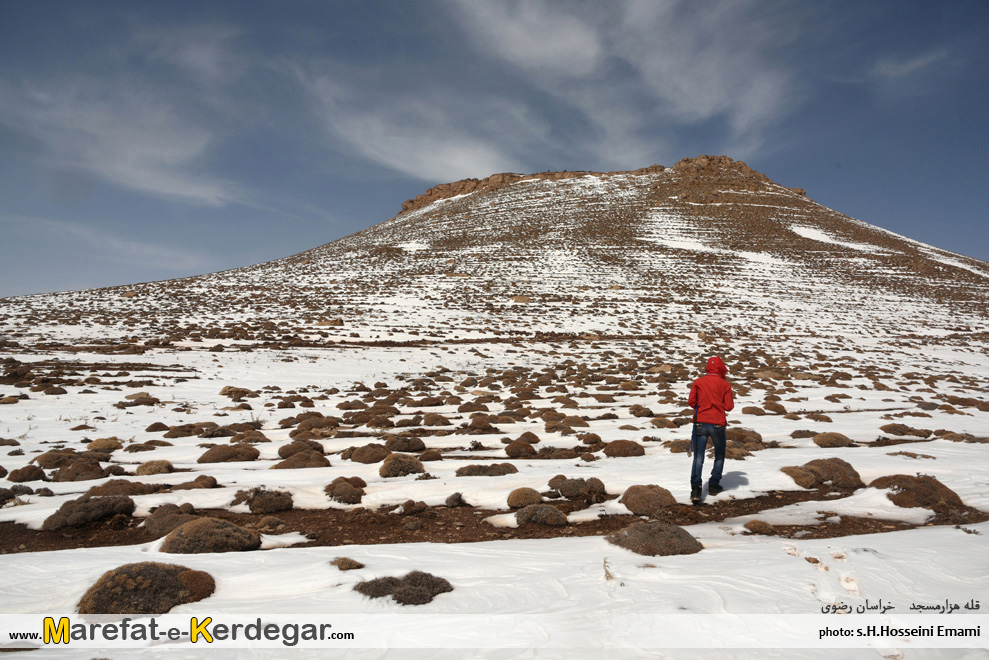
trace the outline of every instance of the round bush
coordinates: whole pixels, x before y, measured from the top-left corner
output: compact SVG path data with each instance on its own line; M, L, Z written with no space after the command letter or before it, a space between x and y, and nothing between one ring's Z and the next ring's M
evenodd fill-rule
M524 487L513 490L509 495L507 502L509 507L513 509L520 509L535 504L540 504L542 501L542 497L539 492L532 488Z
M201 517L181 525L167 535L161 547L162 552L183 554L210 553L254 550L260 547L260 536L256 532L242 528L232 523L217 518Z
M154 562L142 562L121 566L105 573L87 591L78 604L78 613L83 614L165 614L175 606L205 599L215 591L215 582L207 572L192 570L184 566Z
M703 547L694 537L680 527L660 522L651 521L637 523L606 536L608 542L630 550L638 554L649 556L661 556L691 554L701 551Z

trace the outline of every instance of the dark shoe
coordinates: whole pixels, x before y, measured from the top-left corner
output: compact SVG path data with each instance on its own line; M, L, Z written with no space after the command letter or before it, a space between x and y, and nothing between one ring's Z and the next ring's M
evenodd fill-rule
M709 493L711 496L715 496L723 492L724 488L717 484L709 484Z
M697 487L691 489L691 493L690 497L692 503L697 504L701 502L701 488Z

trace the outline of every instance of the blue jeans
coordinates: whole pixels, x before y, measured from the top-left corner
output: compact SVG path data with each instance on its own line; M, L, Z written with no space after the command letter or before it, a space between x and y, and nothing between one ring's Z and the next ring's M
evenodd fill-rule
M713 442L715 457L710 479L710 485L719 485L722 475L726 449L726 427L705 423L695 423L691 440L691 449L693 453L693 460L691 472L691 488L702 488L702 472L708 438Z

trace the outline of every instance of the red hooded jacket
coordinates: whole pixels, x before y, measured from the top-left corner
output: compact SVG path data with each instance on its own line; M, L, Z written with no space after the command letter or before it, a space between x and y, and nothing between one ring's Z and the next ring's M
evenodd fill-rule
M732 410L734 406L731 385L724 379L728 369L720 357L715 356L708 360L706 368L707 374L695 380L691 388L688 404L697 410L696 422L725 426L727 422L725 413Z

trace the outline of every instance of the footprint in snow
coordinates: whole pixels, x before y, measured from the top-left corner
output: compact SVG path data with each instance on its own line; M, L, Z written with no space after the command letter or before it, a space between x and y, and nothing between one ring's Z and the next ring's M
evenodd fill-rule
M856 596L860 596L861 594L857 581L851 576L844 575L840 577L840 583L850 595Z

